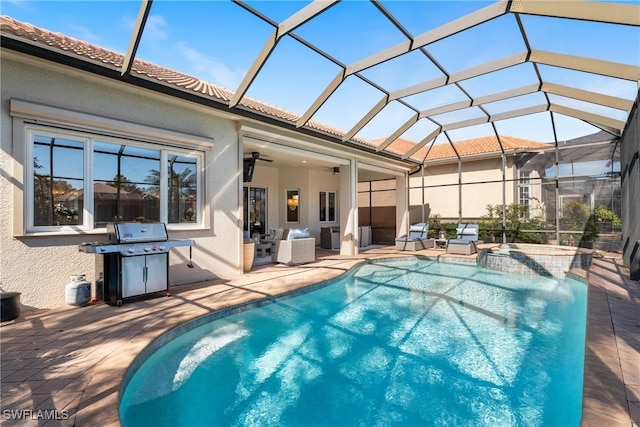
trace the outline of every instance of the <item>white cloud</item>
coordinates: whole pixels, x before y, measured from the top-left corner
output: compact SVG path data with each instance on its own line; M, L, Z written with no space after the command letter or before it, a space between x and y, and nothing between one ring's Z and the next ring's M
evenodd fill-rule
M145 24L143 33L145 40L164 41L169 37L167 29L168 25L166 19L161 15L149 15ZM125 28L133 31L134 27L136 23L136 19L129 16L126 16L122 18Z
M245 71L241 70L234 70L230 68L222 62L218 60L210 58L201 52L191 47L186 42L179 42L176 46L179 54L185 58L189 64L189 68L193 70L192 74L200 78L220 85L229 89L235 90L244 77Z
M99 45L101 44L101 38L87 27L80 25L75 24L71 26L71 35L74 37L87 42Z
M167 23L163 16L159 15L150 15L147 20L144 31L144 36L154 40L159 40L163 41L168 38L168 34L166 31Z

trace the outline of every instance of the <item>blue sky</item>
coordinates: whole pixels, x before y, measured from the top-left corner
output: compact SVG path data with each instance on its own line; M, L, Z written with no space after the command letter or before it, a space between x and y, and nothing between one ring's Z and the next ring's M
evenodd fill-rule
M170 1L156 0L153 4L137 57L235 90L274 28L236 5L226 1ZM140 5L138 1L52 1L2 0L2 14L122 53L126 52ZM340 63L347 65L407 39L368 1L344 1L294 31L298 36L315 45ZM284 37L246 94L269 103L302 114L340 70L339 66L318 55L294 39ZM640 66L640 29L633 27L527 16L521 19L533 49L584 56ZM513 15L509 14L433 44L426 49L448 73L452 73L527 50ZM395 16L409 33L416 36L491 3L477 1L383 1L382 5ZM354 76L348 78L315 115L314 119L347 131L384 95ZM414 52L363 71L362 76L393 92L443 75L422 52ZM630 99L635 98L637 83L540 65L543 80ZM460 82L461 89L475 97L537 82L534 66L528 63ZM495 124L500 133L547 142L554 139L548 112L499 122ZM401 126L414 112L394 101L357 135L371 139L383 138ZM458 87L445 87L410 96L405 100L421 110L462 100L467 97ZM278 23L309 3L293 1L253 1L248 4ZM573 118L555 114L558 139L563 140L599 131L593 127ZM544 95L537 93L486 106L491 114L545 103ZM580 103L555 96L551 102L623 120L624 112ZM489 124L449 132L456 139L494 134ZM444 124L481 116L482 112L475 107L440 117ZM422 120L402 137L417 141L436 127L433 123Z

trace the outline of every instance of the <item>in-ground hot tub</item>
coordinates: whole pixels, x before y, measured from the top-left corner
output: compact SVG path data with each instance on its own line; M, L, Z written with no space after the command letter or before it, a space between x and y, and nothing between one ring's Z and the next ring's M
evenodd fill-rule
M492 247L478 249L478 265L488 269L524 275L535 275L564 277L566 272L572 269L586 269L591 265L592 257L592 251L587 249L575 247L518 243L496 245Z

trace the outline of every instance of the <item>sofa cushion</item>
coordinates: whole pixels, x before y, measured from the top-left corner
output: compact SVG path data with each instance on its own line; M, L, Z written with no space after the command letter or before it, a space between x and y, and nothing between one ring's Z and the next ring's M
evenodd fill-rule
M292 240L297 239L308 238L310 237L310 233L308 229L309 228L301 229L297 229L291 228L293 229L289 229L288 234L287 232L286 240Z

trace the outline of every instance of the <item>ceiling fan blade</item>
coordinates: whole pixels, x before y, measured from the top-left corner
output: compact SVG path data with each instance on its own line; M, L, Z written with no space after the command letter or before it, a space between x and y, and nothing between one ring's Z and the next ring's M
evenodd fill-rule
M268 162L273 162L273 160L264 158L262 158L259 152L252 152L251 154L253 159Z

